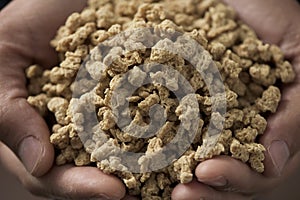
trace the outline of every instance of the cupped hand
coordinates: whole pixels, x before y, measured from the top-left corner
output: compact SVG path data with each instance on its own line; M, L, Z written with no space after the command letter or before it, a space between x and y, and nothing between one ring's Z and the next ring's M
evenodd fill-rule
M36 194L57 199L61 198L66 199L79 199L102 198L121 199L125 194L125 189L121 181L115 177L107 175L95 168L89 167L74 167L70 165L59 167L53 167L54 153L53 147L49 141L49 131L45 122L33 108L26 102L27 94L25 72L25 68L34 63L40 64L45 67L50 67L57 63L57 57L54 51L49 44L59 26L64 23L68 15L83 8L86 3L84 0L49 0L45 1L37 0L14 0L5 8L0 13L0 164L16 177L27 189Z
M285 87L284 88L280 105L276 114L275 114L268 119L268 127L266 132L260 141L266 148L265 170L264 174L258 174L241 162L226 156L220 156L199 164L196 169L196 178L192 183L184 185L180 184L173 191L172 198L178 200L190 199L227 200L247 200L253 199L283 183L290 176L300 167L300 140L299 133L300 127L299 123L300 119L300 26L300 7L296 0L254 0L250 1L246 0L223 0L228 4L234 7L237 11L241 19L254 29L265 42L276 44L282 49L287 59L291 61L297 74L295 82Z

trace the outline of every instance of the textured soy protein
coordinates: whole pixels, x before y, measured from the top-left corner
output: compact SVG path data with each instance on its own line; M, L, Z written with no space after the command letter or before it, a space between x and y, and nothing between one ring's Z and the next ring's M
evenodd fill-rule
M28 101L49 123L52 133L50 139L57 150L56 161L57 166L72 162L77 166L95 165L104 172L118 176L123 181L131 195L137 195L143 199L169 199L173 187L178 183L192 182L194 170L198 163L218 155L228 155L245 163L259 173L264 171L263 161L265 148L258 140L267 127L266 116L276 112L281 96L279 85L292 82L295 76L291 65L277 46L266 44L259 40L254 31L238 19L234 10L217 0L88 0L88 6L80 13L72 13L50 44L56 49L61 63L50 70L44 70L38 65L30 66L26 71L29 95ZM190 38L203 47L202 60L210 59L221 75L222 83L209 73L204 77L193 68L192 64L182 57L160 49L194 49L185 38ZM163 151L163 147L170 143L180 129L180 123L184 123L183 128L186 133L196 125L197 130L188 147L182 155L168 154ZM223 115L212 107L222 101L218 97L212 98L208 84L215 86L224 85L226 111ZM137 168L142 172L131 172L117 149L129 152L145 154L138 160ZM134 125L148 128L152 121L157 122L160 126L155 135L141 137L141 131L135 131ZM183 91L181 86L186 79L196 95L179 100L175 96ZM114 105L122 110L127 101L128 105L121 113L129 116L131 122L119 120L112 108ZM151 164L158 160L162 166L164 161L173 158L173 162L161 169L151 171ZM91 122L88 117L92 112L96 117L97 126L89 127ZM136 88L127 98L119 98L130 88ZM172 38L162 39L156 36L166 33L174 34ZM152 109L154 105L160 105L165 111ZM103 43L111 47L109 50L98 47ZM194 59L195 55L188 55L192 50L185 52L186 56ZM115 37L119 40L109 39L120 34L125 37ZM209 127L218 134L214 135L209 132ZM100 65L107 65L103 70L99 70ZM115 89L119 91L119 95L114 96ZM144 84L149 79L153 84ZM170 70L161 66L172 66ZM208 72L210 64L203 71ZM199 115L199 120L193 120ZM120 124L126 128L121 129Z

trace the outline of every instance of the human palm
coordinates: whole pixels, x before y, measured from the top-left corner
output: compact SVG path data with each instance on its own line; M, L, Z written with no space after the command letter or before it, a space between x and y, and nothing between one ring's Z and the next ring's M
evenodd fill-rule
M277 112L268 119L268 127L264 135L259 141L267 148L265 163L265 171L263 175L257 173L253 171L246 165L232 158L224 156L217 157L199 164L195 172L198 180L186 185L178 185L171 196L175 199L188 199L190 200L204 198L215 200L243 200L252 199L281 184L300 167L300 138L298 137L300 114L300 79L299 75L300 69L300 27L299 23L300 17L300 7L295 0L288 0L284 1L280 0L254 0L250 1L244 0L223 0L228 4L232 6L237 10L239 17L255 30L260 38L264 41L269 43L276 44L282 49L287 59L291 61L297 74L294 83L283 88L282 99Z

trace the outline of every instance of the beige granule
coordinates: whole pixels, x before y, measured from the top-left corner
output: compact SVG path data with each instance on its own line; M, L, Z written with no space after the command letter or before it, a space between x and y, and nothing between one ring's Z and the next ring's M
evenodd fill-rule
M26 70L28 81L29 102L45 119L54 115L50 140L57 150L56 164L61 165L71 163L80 166L95 164L105 173L114 174L122 179L127 188L129 194L136 195L143 199L170 199L172 188L178 183L187 183L192 181L195 167L198 163L217 155L227 155L242 161L261 174L264 170L263 160L265 148L258 143L259 136L263 134L267 126L266 117L271 113L275 113L281 98L281 94L278 85L294 81L295 74L290 63L284 60L283 54L278 47L264 43L258 39L254 31L237 19L235 11L217 0L104 0L88 0L88 6L80 13L73 13L59 30L51 43L58 53L61 63L50 70L44 70L35 64ZM206 80L181 57L163 49L180 49L186 57L192 59L195 46L189 46L185 36L191 37L201 45L204 49L200 66L205 70L210 70L206 60L211 56L223 79L225 90L227 107L224 124L222 124L222 115L212 108L213 104L222 104L220 97L211 98L207 84L217 87L222 83L217 82L212 74L207 74ZM195 137L190 139L191 146L182 155L166 155L163 151L163 147L172 141L179 129L179 122L183 123L183 129L188 133L197 125ZM145 171L155 164L154 160L158 157L161 165L170 157L175 159L170 165L157 171L136 173L130 172L119 156L121 150L137 153L146 153L138 160L139 168ZM168 89L176 91L182 90L180 77L176 71L187 80L196 92L195 96L188 96L179 102ZM159 34L164 30L183 33L176 42L166 39L157 41L150 32L134 28L151 28ZM124 38L120 37L114 40L115 45L104 55L101 48L94 48L123 31L136 29ZM151 115L155 123L162 123L155 136L141 137L149 124ZM127 104L129 109L117 116L112 107L120 108ZM154 63L158 63L171 67L153 72ZM94 120L99 124L88 131L85 127ZM151 84L141 86L150 71ZM164 107L164 112L152 108L158 104ZM131 87L137 87L132 95L127 91ZM209 130L210 121L213 131L217 135L210 135ZM127 117L132 118L132 122L117 119ZM119 89L120 95L114 96L114 91ZM138 124L142 131L135 131ZM125 127L125 133L117 125ZM121 76L126 73L125 83ZM86 71L79 71L85 65ZM193 97L199 105L192 101ZM200 115L201 119L194 120Z

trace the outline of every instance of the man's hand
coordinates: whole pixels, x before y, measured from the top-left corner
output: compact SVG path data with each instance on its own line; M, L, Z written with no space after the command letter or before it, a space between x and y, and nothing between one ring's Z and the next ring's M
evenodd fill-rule
M197 180L189 184L185 185L181 184L176 187L172 195L173 199L179 200L188 199L190 200L202 198L212 200L250 200L282 183L288 177L300 167L300 136L299 138L300 103L300 7L295 0L254 0L250 1L246 0L223 0L228 4L234 7L242 20L255 29L259 36L266 42L279 45L284 52L287 59L291 61L297 74L295 82L284 88L281 103L276 114L275 114L268 119L268 129L260 141L267 149L265 164L265 173L262 175L255 172L246 165L236 160L226 156L222 156L200 163L195 171Z
M121 181L115 177L104 174L96 168L88 167L74 167L70 165L59 167L53 167L54 153L53 147L49 141L49 131L45 122L31 106L26 101L27 96L25 70L30 64L35 63L39 64L45 67L50 67L57 63L57 57L54 51L49 44L50 40L54 37L55 33L58 28L72 12L81 10L87 2L83 0L48 0L44 1L38 0L14 0L7 7L0 12L0 164L4 166L9 172L16 176L25 187L32 192L43 196L55 198L85 199L105 197L113 199L121 199L125 194L125 189Z

